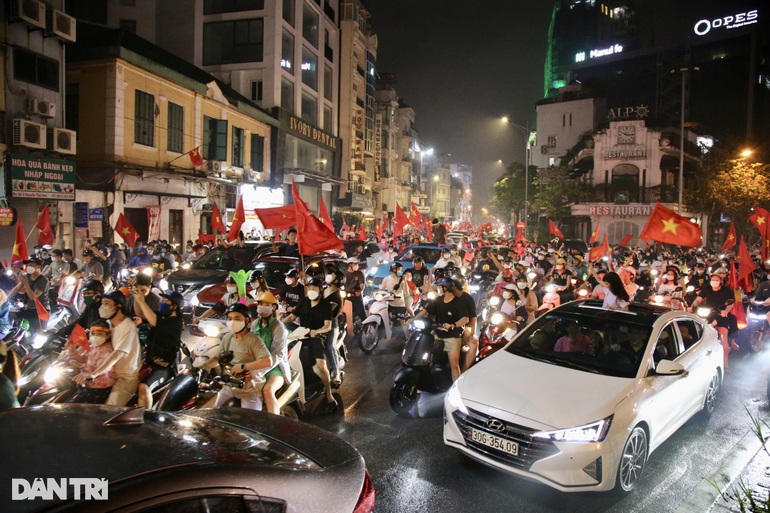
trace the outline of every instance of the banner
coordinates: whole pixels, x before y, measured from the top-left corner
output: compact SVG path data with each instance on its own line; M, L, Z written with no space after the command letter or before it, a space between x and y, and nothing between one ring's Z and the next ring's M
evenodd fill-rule
M75 162L58 159L45 158L24 154L10 154L7 161L10 167L12 198L25 198L48 199L75 201L75 183L76 179Z
M147 207L148 227L148 241L156 240L154 241L160 240L160 234L161 228L160 224L161 220L161 205L156 205Z
M104 208L89 209L88 226L89 238L99 238L103 237Z

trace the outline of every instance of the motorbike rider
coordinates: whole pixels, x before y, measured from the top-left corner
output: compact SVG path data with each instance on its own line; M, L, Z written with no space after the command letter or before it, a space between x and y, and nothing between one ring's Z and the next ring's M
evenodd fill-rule
M425 293L430 290L431 279L431 275L430 271L425 264L423 259L421 256L417 256L413 259L412 280L415 285L420 291L421 293Z
M476 268L476 272L502 272L505 268L497 258L496 255L496 251L491 251L487 249L482 249L480 252L480 258L478 261Z
M112 342L113 350L105 360L95 370L88 372L81 371L74 379L79 386L89 379L94 379L114 368L116 379L105 405L124 406L138 390L139 379L138 374L141 367L141 350L137 328L130 318L125 315L126 307L126 299L122 292L114 290L103 295L101 300L100 315L102 319L108 320L112 328Z
M728 338L728 333L731 322L730 316L732 316L731 311L734 305L735 298L733 290L723 284L724 278L721 273L711 273L710 279L708 284L704 285L699 294L693 302L688 311L696 311L700 304L712 309L711 314L707 320L716 328L720 335L724 351L724 370L728 371L728 356L730 349ZM736 343L732 342L733 349L739 349Z
M270 291L262 272L258 270L254 270L249 279L250 290L247 291L247 295L249 299L250 304L257 301L257 299L262 293Z
M136 249L136 255L129 260L127 267L143 267L148 265L151 261L151 257L148 255L147 248L141 246Z
M82 277L89 279L94 279L99 281L103 281L104 269L100 260L96 258L93 249L85 249L82 254L84 263L83 264L78 271Z
M453 258L449 247L442 248L441 258L438 259L433 268L443 268L447 267L451 263L458 268L461 263L459 257Z
M241 303L235 303L226 310L228 332L223 335L221 339L222 351L233 351L232 370L235 377L242 377L245 381L244 388L236 388L229 386L225 386L218 392L214 408L221 407L234 397L240 399L242 408L257 409L261 408L262 394L262 388L264 384L264 374L268 369L272 368L274 363L270 352L260 337L251 332L248 327L251 320L247 306Z
M300 274L297 269L290 269L285 275L285 281L286 285L280 295L280 296L286 304L286 312L291 314L305 296L305 288L299 280Z
M166 257L163 250L157 247L153 252L152 259L150 262L150 266L153 270L153 274L156 275L164 273L173 269L172 263Z
M556 291L559 295L562 303L569 301L573 298L573 291L572 278L574 277L567 267L565 258L560 257L556 259L550 274L550 284L556 285Z
M668 266L665 272L661 274L660 280L657 284L657 294L671 294L681 285L679 281L679 269L675 266Z
M410 298L408 295L408 286L403 281L403 276L399 274L402 268L401 263L395 262L390 265L390 274L384 278L380 284L380 290L385 290L393 294L393 300L389 302L389 312L392 319L397 319L404 329L404 320L407 314L413 315Z
M470 295L466 289L466 280L461 274L456 273L451 276L454 287L452 292L464 305L470 321L464 327L462 338L462 345L469 348L465 355L464 370L469 369L475 361L478 351L477 318L476 307L474 298Z
M10 303L7 294L0 287L0 342L13 330L13 323L10 312Z
M148 306L143 295L135 294L135 302L144 315L152 329L150 337L147 343L145 361L153 367L150 375L143 379L143 383L147 385L151 391L155 390L164 380L169 378L169 367L174 365L181 344L182 322L181 312L184 305L184 297L177 291L160 294L161 299L156 313Z
M325 345L327 360L329 364L332 387L339 387L342 381L339 369L338 358L338 354L334 344L339 332L338 317L342 310L343 302L340 289L344 279L344 275L340 270L335 270L325 276L326 287L323 292L323 299L329 304L332 314L332 329L328 332Z
M764 274L761 279L754 294L753 303L766 311L766 322L770 325L770 275Z
M287 330L283 323L277 319L278 299L269 291L264 291L257 298L257 318L252 324L251 329L262 341L272 356L274 367L265 374L265 383L262 390L266 410L271 413L279 415L280 411L276 396L277 392L282 388L284 384L289 382L291 377L291 369L289 368L287 348Z
M347 259L347 271L345 276L344 287L346 293L345 300L351 303L352 313L353 319L349 322L355 322L355 318L362 322L366 318L366 314L361 295L366 285L364 273L359 270L359 260L355 257L351 257Z
M41 330L41 323L39 319L34 297L39 301L46 310L49 310L49 297L47 292L49 284L48 279L41 274L42 266L42 262L38 259L34 257L23 262L25 266L25 273L21 272L16 272L16 276L17 283L14 287L8 294L9 300L16 298L23 303L22 309L16 313L16 318L25 319L29 322L32 331L37 332Z
M706 272L706 266L704 262L698 261L695 266L692 273L690 274L690 278L687 284L693 286L695 290L700 290L708 281L708 276Z
M98 318L90 325L88 338L89 346L86 356L86 360L80 368L81 373L91 373L100 367L109 357L113 350L111 341L112 333L110 325L106 320ZM99 403L106 401L117 378L114 367L104 373L99 375L95 378L84 383L85 389L77 391L67 402L74 403L82 402Z
M126 306L126 310L132 317L137 326L141 326L146 324L147 319L143 309L138 306L136 296L141 295L145 303L151 310L157 314L161 298L156 293L152 291L152 277L140 272L136 277L131 296L127 299ZM144 328L148 329L146 325Z
M456 381L461 372L460 365L460 355L462 348L462 337L466 326L470 321L470 316L466 310L464 302L457 298L454 293L455 283L450 277L444 277L436 283L443 293L428 304L425 309L412 319L410 323L426 315L434 315L437 326L435 335L444 342L444 351L447 352L452 375L452 382Z
M529 320L534 320L534 315L538 308L538 300L536 294L528 287L528 278L524 275L517 276L515 281L516 287L514 291L514 295L518 300L522 302L527 315L526 316L525 323Z
M226 292L217 303L216 303L197 318L193 315L191 322L194 324L215 314L224 315L228 307L235 303L240 302L240 298L237 285L234 279L228 275L225 279Z
M89 279L81 286L80 291L83 299L84 307L79 316L75 321L65 326L56 332L56 336L66 338L70 336L76 324L87 330L93 322L100 318L99 311L101 304L101 298L105 290L102 282L94 279Z
M283 321L287 324L293 322L298 318L300 319L300 326L309 329L309 339L307 346L318 367L325 390L327 402L327 412L331 413L337 410L339 406L332 393L330 372L326 361L324 344L325 336L332 329L332 313L329 303L324 301L321 295L322 281L312 277L307 283L305 287L306 296Z
M635 282L636 270L633 266L627 265L619 269L617 274L620 276L626 290L630 299L628 300L633 301L639 286Z

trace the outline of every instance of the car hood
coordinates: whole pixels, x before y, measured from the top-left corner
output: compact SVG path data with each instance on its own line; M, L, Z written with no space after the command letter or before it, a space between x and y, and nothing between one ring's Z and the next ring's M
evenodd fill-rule
M613 413L616 405L633 391L635 384L634 379L601 375L546 363L514 355L504 351L499 351L462 375L457 384L463 403L469 408L518 423L525 419L524 423L538 429L558 429L582 425L607 417Z
M192 284L204 284L222 282L227 275L229 271L214 269L190 269L178 270L169 275L168 279L169 283Z

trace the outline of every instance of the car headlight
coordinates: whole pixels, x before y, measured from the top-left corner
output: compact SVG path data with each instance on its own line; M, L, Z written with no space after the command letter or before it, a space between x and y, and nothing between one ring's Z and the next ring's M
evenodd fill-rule
M468 410L464 405L461 398L457 385L455 383L449 390L446 397L447 401L454 410L458 410L464 414L468 414Z
M63 371L61 367L54 366L50 366L46 371L44 375L44 379L48 385L55 385L58 380L62 375Z
M183 263L180 268L186 270L191 268L191 264L189 263Z
M612 418L611 416L605 419L589 424L562 430L537 432L533 434L534 437L541 438L550 438L552 441L561 442L592 443L604 441L608 432Z
M503 314L499 312L495 312L491 317L490 322L495 325L499 324L503 322L504 318Z
M162 279L159 281L159 285L161 289L161 290L165 291L169 290L169 285L167 280L166 279Z
M33 340L32 345L34 349L40 349L48 341L49 337L47 334L40 333L36 335L35 336Z
M197 296L198 295L194 296L190 299L190 303L191 307L195 308L195 307L199 306L200 303L197 297Z

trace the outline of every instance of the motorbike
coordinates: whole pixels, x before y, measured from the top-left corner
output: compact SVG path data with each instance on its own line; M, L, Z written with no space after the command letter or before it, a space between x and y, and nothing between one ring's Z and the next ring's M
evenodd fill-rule
M754 298L751 298L747 309L747 317L749 334L750 348L752 352L757 352L761 349L763 344L770 335L770 327L767 322L767 312L770 311L770 305L765 305L763 301L758 301Z
M401 358L402 366L395 374L389 396L390 407L400 416L407 416L419 399L421 391L435 394L447 391L452 385L451 369L449 363L447 354L444 350L444 341L434 336L435 323L427 317L423 317L412 322L412 333L407 342Z
M541 306L538 309L535 314L537 316L541 315L560 305L561 303L561 298L557 289L560 288L553 284L549 284L551 285L546 286L546 292L543 297Z
M359 340L359 344L363 352L369 354L373 352L381 340L390 340L394 334L393 331L393 324L389 309L389 303L394 300L393 294L384 290L376 290L373 295L373 301L369 304L367 317L363 323L363 331Z
M498 274L496 271L483 271L472 273L468 285L470 294L473 298L475 302L477 310L479 309L484 299L493 287L496 278Z
M489 356L500 349L513 339L520 329L524 322L518 320L519 317L526 319L526 311L523 307L523 302L519 301L517 304L517 310L512 316L499 311L492 314L489 321L481 326L479 337L479 354L477 355L476 362L480 361Z
M45 384L45 373L49 366L55 362L66 344L67 339L54 333L43 332L36 335L33 340L32 345L32 351L27 354L19 363L21 374L18 383L19 388L18 399L21 404L36 390Z

